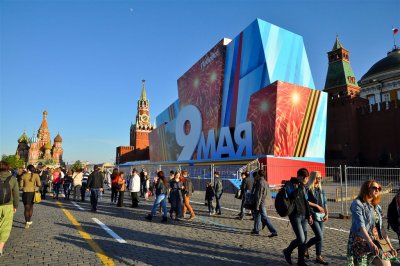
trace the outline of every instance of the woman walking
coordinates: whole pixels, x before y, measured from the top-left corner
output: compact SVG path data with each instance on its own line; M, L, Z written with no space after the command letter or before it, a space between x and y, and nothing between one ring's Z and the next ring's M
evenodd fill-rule
M167 180L164 175L163 171L159 171L157 174L158 177L157 182L155 185L156 193L156 198L155 200L150 214L148 214L145 218L150 221L152 220L153 216L155 216L157 211L157 207L161 204L163 212L162 222L167 222L167 211L168 213L166 201L167 193L167 187L168 185Z
M35 171L35 167L32 165L27 166L28 172L23 175L20 182L20 186L23 190L22 199L24 206L24 214L26 223L24 228L28 229L32 224L32 220L31 220L33 213L34 195L36 190L38 190L41 185L39 176Z
M19 200L19 192L18 183L16 178L11 175L9 164L5 161L0 161L0 182L1 186L6 184L10 190L6 193L10 196L5 195L5 197L0 199L0 258L3 254L4 246L8 239L10 235L12 227L14 214L18 206Z
M115 203L117 202L118 194L118 169L116 168L114 168L112 173L110 177L111 181L111 204Z
M170 182L170 201L171 205L170 212L170 218L173 219L173 215L175 212L175 220L179 220L180 215L181 217L182 203L183 202L182 191L183 185L181 181L181 175L179 171L175 172L175 177Z
M79 195L82 187L82 181L83 177L82 168L77 168L79 169L75 169L75 171L72 176L73 182L73 200L76 201L77 199L77 195Z
M306 252L305 257L308 258L309 257L308 250L311 246L316 245L316 259L315 261L317 264L328 265L329 263L325 261L321 255L322 252L324 228L324 222L327 222L328 218L328 213L327 202L324 190L322 188L321 183L322 177L320 171L311 172L308 190L308 201L311 208L312 216L314 221L311 227L315 235L314 237L309 240L306 244Z
M125 188L126 187L125 185L124 172L119 172L118 177L117 175L118 192L118 200L117 207L123 207L123 203Z
M356 265L362 266L371 264L376 265L391 265L390 259L397 256L397 251L393 247L383 225L382 216L382 210L379 204L380 198L381 185L373 179L368 181L365 181L361 187L358 197L353 201L351 206L352 218L352 222L347 249L347 265L351 266Z
M53 177L52 181L53 187L53 199L58 199L62 182L61 174L61 170L60 168L56 168L53 173L52 175Z

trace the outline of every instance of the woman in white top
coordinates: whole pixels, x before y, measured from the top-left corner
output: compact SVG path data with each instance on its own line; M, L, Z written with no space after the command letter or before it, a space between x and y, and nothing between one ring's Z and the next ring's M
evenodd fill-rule
M80 191L82 186L82 181L83 177L82 168L78 168L80 169L76 169L72 176L73 182L73 200L76 201L77 199L77 194L81 192Z

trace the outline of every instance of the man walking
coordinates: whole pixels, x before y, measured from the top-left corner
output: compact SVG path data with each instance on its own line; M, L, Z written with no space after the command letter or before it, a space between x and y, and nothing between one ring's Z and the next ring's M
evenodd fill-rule
M214 187L216 202L216 206L215 210L219 216L220 215L222 214L221 211L220 200L222 196L223 192L223 189L222 180L218 171L217 171L215 172L214 173Z
M242 174L242 182L240 188L242 196L242 200L241 205L240 212L238 215L240 220L243 220L245 214L245 210L244 206L246 199L246 197L249 197L251 193L251 191L253 187L254 182L254 178L249 175L251 174L247 171L243 173Z
M289 264L292 264L291 258L291 254L296 247L298 248L298 265L303 266L307 265L304 260L306 247L307 221L311 226L313 222L310 209L309 204L306 198L306 193L305 186L309 179L309 174L308 169L302 168L297 171L297 178L292 178L289 185L293 187L294 191L288 196L292 199L292 204L294 204L294 208L293 213L289 214L289 218L291 225L296 237L290 244L283 252L285 259Z
M137 170L133 168L129 183L129 190L131 193L132 204L131 207L134 208L138 207L138 201L139 203L138 194L141 190L141 179L137 173Z
M262 223L262 230L266 225L271 234L267 237L274 237L278 235L276 230L273 226L270 220L267 215L265 203L268 192L268 185L265 179L265 175L263 170L259 170L258 173L257 178L254 185L254 191L253 191L256 203L254 213L254 228L251 233L254 235L259 235L260 227Z
M94 171L90 174L88 178L87 187L86 191L90 191L91 195L90 194L90 199L92 207L92 211L95 212L97 211L97 207L99 195L103 192L103 185L104 175L100 170L100 168L97 164L94 168Z

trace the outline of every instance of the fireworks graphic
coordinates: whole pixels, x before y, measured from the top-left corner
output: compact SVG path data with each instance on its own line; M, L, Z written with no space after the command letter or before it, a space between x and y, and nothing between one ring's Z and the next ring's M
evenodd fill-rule
M222 101L222 94L224 75L225 47L221 41L214 47L193 66L178 80L178 91L181 108L187 105L195 105L200 110L202 117L202 125L203 133L207 136L209 129L216 129L220 127L220 121Z
M308 99L310 94L310 89L287 83L278 82L278 97L276 111L275 138L274 156L294 156L297 143L308 103Z

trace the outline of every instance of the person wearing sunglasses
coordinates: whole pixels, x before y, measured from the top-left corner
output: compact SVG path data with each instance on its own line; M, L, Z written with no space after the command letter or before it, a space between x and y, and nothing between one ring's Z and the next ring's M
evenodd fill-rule
M321 182L322 179L321 172L317 171L310 172L310 178L308 188L308 201L311 208L312 217L314 222L311 226L315 236L309 240L306 244L306 250L305 257L309 258L308 250L311 246L315 245L316 253L316 259L315 261L317 264L328 265L329 263L325 261L321 255L322 251L323 239L324 222L328 221L328 213L327 202L324 190L322 189Z
M390 260L398 255L393 247L383 225L382 218L382 209L379 204L380 200L381 185L374 180L364 181L361 187L359 195L351 204L352 220L347 250L347 265L351 266L354 265L391 265Z

